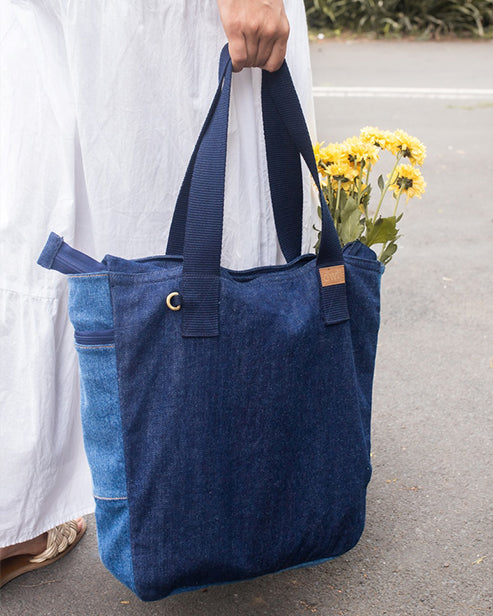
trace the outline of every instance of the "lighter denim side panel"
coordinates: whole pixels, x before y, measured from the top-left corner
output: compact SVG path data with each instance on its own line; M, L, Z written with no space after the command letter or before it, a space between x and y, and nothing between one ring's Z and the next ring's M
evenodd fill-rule
M108 277L108 273L95 273L91 274L74 275L69 277L69 311L70 319L76 331L92 331L100 329L109 329L113 328L113 317Z
M114 343L109 345L76 345L79 359L81 390L81 415L85 447L92 474L95 496L105 498L123 498L127 496L125 467L116 363L116 355Z
M134 578L130 538L130 527L129 508L127 499L102 499L96 498L96 515L98 546L101 560L105 567L121 582L136 593Z
M135 592L130 536L130 518L127 491L119 394L115 345L98 341L98 332L107 332L113 329L113 318L108 277L107 273L70 276L70 316L75 329L80 334L91 332L92 344L75 344L79 360L81 391L81 415L85 448L91 470L96 506L96 516L99 552L102 562L114 576Z

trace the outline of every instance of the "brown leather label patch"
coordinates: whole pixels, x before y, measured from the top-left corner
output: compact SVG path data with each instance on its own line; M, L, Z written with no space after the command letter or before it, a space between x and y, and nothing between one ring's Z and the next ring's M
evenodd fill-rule
M319 269L322 285L324 287L336 285L345 283L345 274L344 265L337 265L339 266L334 266L322 268Z

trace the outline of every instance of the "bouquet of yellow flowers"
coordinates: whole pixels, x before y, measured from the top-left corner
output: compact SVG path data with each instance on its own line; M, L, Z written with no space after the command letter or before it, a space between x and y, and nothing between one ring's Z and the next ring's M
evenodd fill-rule
M397 249L397 241L400 236L397 225L404 214L398 212L402 196L406 196L406 202L413 197L421 198L425 190L426 184L419 168L423 164L426 154L426 148L418 139L401 130L393 132L371 127L366 127L361 130L359 137L352 137L341 143L331 143L326 146L322 143L314 144L314 150L324 194L342 245L358 240L368 246L381 245L378 258L384 264L389 262ZM377 183L381 193L375 209L370 210L370 200L372 191L371 174L380 158L382 151L386 151L395 157L393 167L385 181L383 175L379 175ZM392 193L394 202L392 215L383 217L381 213L384 200L388 192ZM402 163L403 159L409 160L407 164Z

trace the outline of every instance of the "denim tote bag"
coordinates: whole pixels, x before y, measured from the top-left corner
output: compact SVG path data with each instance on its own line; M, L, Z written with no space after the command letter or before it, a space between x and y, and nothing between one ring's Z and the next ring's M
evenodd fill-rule
M85 446L93 477L99 550L104 565L143 600L152 601L177 592L246 579L334 558L355 546L364 528L366 490L370 477L370 414L374 365L379 321L379 288L383 268L372 251L357 241L342 249L321 191L309 135L288 69L263 74L262 97L265 140L275 223L287 264L237 271L220 267L227 129L232 67L226 48L221 55L219 86L195 148L176 205L165 256L128 260L108 255L100 262L73 249L52 232L38 262L69 276L69 309L80 366L82 418ZM322 229L319 254L301 254L301 158L308 166L321 195Z

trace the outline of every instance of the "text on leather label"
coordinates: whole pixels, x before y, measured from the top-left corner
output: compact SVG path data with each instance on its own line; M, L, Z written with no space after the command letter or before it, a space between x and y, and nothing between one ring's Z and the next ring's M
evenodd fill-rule
M324 287L341 284L345 284L345 276L344 265L337 265L339 266L334 266L322 268L319 269L322 285Z

